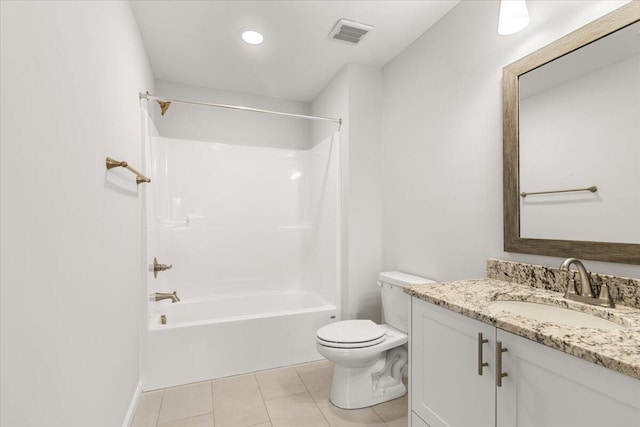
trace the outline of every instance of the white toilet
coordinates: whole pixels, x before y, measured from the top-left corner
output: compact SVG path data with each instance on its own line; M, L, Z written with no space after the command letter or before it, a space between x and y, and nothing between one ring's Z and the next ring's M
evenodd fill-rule
M317 350L324 357L333 362L335 366L331 389L330 400L335 406L346 409L355 409L370 406L403 396L407 392L402 380L402 370L407 364L408 356L407 351L410 297L402 291L405 286L433 283L431 280L398 272L384 272L379 275L379 284L381 288L382 305L385 324L378 325L370 320L349 320L336 322L320 328L317 332Z

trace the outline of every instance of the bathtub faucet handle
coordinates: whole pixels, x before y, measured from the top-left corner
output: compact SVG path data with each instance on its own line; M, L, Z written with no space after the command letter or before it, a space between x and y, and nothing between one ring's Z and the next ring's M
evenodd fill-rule
M168 270L172 268L172 265L161 264L159 263L158 262L156 257L154 257L153 264L153 268L154 278L157 278L158 271L159 272Z

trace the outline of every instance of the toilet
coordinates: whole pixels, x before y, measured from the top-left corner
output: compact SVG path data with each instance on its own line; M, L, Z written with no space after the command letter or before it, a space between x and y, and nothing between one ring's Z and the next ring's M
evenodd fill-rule
M356 409L370 406L401 397L406 393L406 388L402 381L402 372L408 361L407 347L410 306L410 296L402 291L407 286L435 283L431 280L398 272L384 272L379 274L379 284L381 292L384 324L377 324L370 320L352 320L340 321L321 327L317 332L317 351L335 365L331 388L330 399L335 406L345 409Z

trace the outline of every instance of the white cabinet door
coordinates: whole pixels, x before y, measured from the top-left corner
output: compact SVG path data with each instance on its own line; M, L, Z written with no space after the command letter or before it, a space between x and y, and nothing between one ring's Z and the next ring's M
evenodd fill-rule
M567 427L571 426L590 427L640 427L640 381L510 333L497 329L497 339L508 350L502 354L502 369L509 376L502 378L502 386L497 388L497 427Z
M415 298L412 298L411 349L411 409L432 427L495 427L495 380L494 376L495 340L496 328ZM478 372L479 346L478 347L479 333L489 342L482 344L483 361L489 364L482 369L482 376Z

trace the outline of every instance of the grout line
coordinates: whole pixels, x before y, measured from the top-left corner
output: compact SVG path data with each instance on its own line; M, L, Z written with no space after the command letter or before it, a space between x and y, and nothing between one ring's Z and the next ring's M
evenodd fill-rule
M388 426L387 421L375 410L374 406L370 406L369 408L371 408L373 412L380 420L385 426Z
M315 363L321 361L314 361L312 362L308 362L296 365L292 365L294 371L304 386L308 393L311 397L318 408L323 409L318 406L318 404L315 398L310 392L306 384L302 378L300 376L295 366L301 366ZM329 399L329 403L331 406L331 403Z
M313 400L315 405L320 409L318 406L316 401L312 394L310 392L306 384L299 375L296 369L294 368L293 370L300 381L303 385L306 391L312 399Z
M253 376L260 394L262 400L266 408L266 403L259 381L257 380L257 376L254 374L250 374Z
M211 392L212 413L213 422L213 426L215 427L215 417L214 398L214 392L213 388L214 388L213 380L210 380Z
M162 389L162 395L158 411L156 418L156 426L158 426L159 422L159 417L162 407L164 400L166 388L164 389Z
M331 424L323 412L322 409L317 406L317 402L316 405L316 406L320 412L320 413L325 420L328 426L329 425L331 427L333 426ZM315 404L315 399L314 402Z
M273 423L270 416L262 390L259 381L258 382L257 377L254 372L253 374L250 374L253 376L259 391L261 399L269 420L269 422L272 426L273 427Z
M323 409L319 407L317 402L313 395L310 392L306 384L299 375L296 369L294 367L293 370L298 378L300 380L304 387L308 395L310 396L316 407L327 424L327 425L331 427L331 424L325 415L322 410Z

